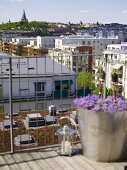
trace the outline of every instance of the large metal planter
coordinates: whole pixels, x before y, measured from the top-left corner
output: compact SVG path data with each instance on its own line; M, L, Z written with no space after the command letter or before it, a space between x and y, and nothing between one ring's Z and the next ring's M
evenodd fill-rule
M110 114L109 113L101 112L93 112L93 111L80 108L77 108L78 117L81 140L83 151L83 155L88 158L92 160L99 161L107 162L108 161L122 161L127 160L127 112L118 112Z

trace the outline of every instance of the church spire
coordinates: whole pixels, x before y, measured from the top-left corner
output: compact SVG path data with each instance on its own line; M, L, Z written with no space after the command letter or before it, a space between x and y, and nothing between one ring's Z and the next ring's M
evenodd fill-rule
M26 15L24 8L23 10L23 14L21 20L21 21L26 22L28 22L28 18L27 20Z
M9 19L8 23L11 23L10 18Z

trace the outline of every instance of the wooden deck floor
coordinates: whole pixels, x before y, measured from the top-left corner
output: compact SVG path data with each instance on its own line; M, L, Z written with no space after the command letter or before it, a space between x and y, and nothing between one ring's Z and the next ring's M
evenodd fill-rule
M78 144L76 154L70 157L66 156L59 156L56 151L56 148L43 149L38 151L34 151L19 153L12 154L8 154L1 156L0 157L0 170L124 170L124 166L127 165L127 162L111 163L100 163L88 160L81 154L80 148L80 144Z

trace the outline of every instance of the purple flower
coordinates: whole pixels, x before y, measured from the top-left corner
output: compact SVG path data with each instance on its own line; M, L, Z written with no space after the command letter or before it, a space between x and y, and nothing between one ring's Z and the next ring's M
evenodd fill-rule
M100 105L96 104L92 109L92 110L97 112L98 111L100 110Z
M96 112L99 111L109 112L110 113L121 112L125 110L127 110L127 101L124 101L123 98L117 97L115 103L114 100L114 96L109 96L106 98L101 98L97 95L87 95L89 96L85 96L81 98L77 98L74 100L74 104L78 107L80 107L86 109L92 110Z

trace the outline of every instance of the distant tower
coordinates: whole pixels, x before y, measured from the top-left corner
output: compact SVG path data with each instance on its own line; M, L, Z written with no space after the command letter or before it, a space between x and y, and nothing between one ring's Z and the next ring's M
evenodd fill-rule
M10 18L8 22L9 23L11 23Z
M24 8L23 10L23 14L21 20L23 22L28 22L28 18L27 20L26 15Z

